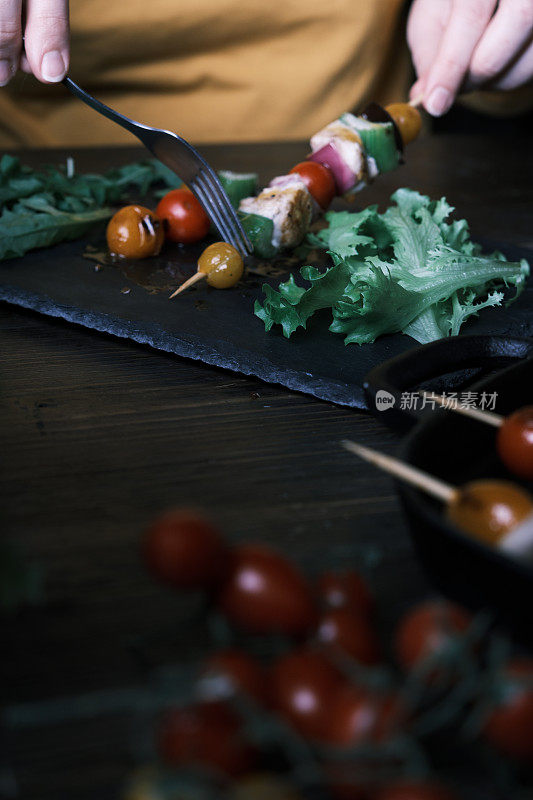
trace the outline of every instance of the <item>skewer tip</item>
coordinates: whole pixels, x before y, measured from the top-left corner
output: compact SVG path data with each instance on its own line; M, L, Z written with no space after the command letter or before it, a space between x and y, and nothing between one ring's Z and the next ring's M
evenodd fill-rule
M349 451L360 455L365 452L365 448L361 445L360 445L353 441L348 439L343 439L340 443L343 448Z
M197 282L202 279L207 278L207 273L198 271L174 291L169 297L170 300Z

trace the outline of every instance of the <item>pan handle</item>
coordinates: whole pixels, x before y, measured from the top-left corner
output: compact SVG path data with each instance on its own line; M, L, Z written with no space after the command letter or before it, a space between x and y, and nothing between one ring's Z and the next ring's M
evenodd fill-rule
M425 412L402 401L402 394L416 391L420 386L432 381L440 381L441 385L446 375L464 370L474 370L478 378L480 370L486 372L507 366L513 362L533 355L533 340L493 335L462 335L438 340L412 349L380 364L369 372L363 384L368 409L387 425L400 430L409 429ZM447 390L454 386L444 384ZM444 389L435 387L436 392ZM463 381L469 376L465 375Z

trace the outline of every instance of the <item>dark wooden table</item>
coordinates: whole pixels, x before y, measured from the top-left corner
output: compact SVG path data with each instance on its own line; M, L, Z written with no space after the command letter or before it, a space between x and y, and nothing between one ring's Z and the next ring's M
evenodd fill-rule
M5 534L46 570L46 603L2 622L2 700L12 724L6 726L4 761L13 768L21 797L30 800L103 800L117 796L119 782L138 760L143 736L137 715L113 701L129 688L143 685L153 668L193 660L208 649L206 627L189 622L196 600L180 598L155 583L144 571L137 548L144 525L164 507L187 504L203 507L217 519L232 541L253 540L272 543L314 575L325 564L361 566L369 575L378 596L380 623L387 644L392 624L404 607L429 590L413 552L389 478L357 461L338 446L345 436L396 453L400 440L375 419L267 385L4 305L0 309L1 346L0 413L2 466L0 478L1 512ZM410 152L408 164L367 191L365 202L384 202L396 185L408 185L437 196L445 194L470 221L474 235L532 246L530 140L440 137L419 142ZM306 153L303 144L204 148L213 166L247 170L259 166L263 178L282 172ZM101 169L139 157L139 150L77 153L78 168ZM65 153L28 153L28 162L59 161ZM95 712L82 713L79 701L96 697Z

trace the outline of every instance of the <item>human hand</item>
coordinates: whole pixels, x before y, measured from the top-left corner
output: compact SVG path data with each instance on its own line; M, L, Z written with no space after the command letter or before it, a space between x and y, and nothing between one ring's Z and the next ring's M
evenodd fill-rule
M22 0L0 0L0 86L5 86L14 75L19 67L25 72L32 73L42 82L53 83L62 80L67 71L69 59L69 41L68 0L27 0L25 7L25 22L22 16Z
M533 0L489 0L414 0L409 16L407 36L417 74L417 81L411 89L411 99L423 97L425 109L434 116L440 116L449 110L459 92L482 88L509 90L524 85L533 79Z

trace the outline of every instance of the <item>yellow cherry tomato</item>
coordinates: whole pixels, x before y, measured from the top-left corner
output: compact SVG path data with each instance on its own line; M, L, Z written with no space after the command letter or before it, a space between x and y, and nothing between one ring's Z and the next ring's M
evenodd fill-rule
M164 240L164 231L159 217L147 208L137 205L128 205L117 211L108 224L106 234L108 247L111 253L117 255L133 259L141 259L159 254Z
M447 508L447 517L461 529L490 544L496 544L533 512L533 500L527 491L510 482L497 480L478 480L467 484L460 489Z
M205 248L198 261L198 271L207 274L207 283L214 288L223 289L234 286L239 280L243 274L244 268L243 260L239 252L230 244L223 242L217 242Z
M394 120L400 132L404 145L407 145L418 137L422 126L422 119L418 109L406 103L394 103L386 106L386 110Z

